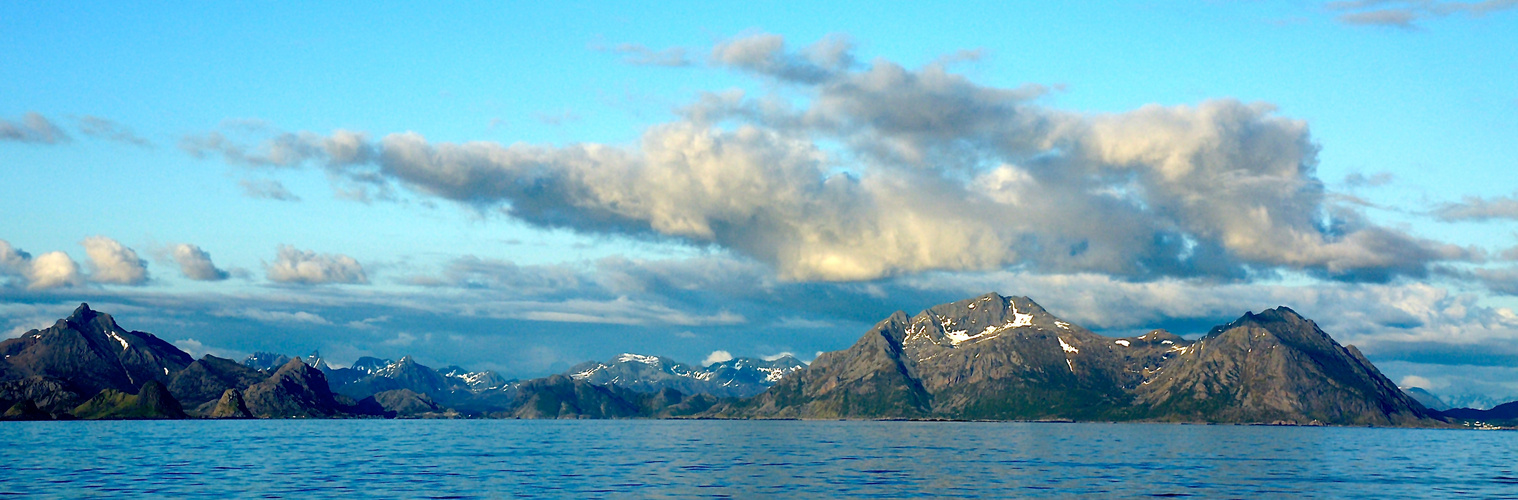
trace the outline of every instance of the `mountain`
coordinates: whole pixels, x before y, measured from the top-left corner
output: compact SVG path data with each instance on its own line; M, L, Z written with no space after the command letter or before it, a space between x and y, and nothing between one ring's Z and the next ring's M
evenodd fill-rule
M1492 425L1498 425L1511 427L1518 426L1518 401L1514 401L1497 405L1490 409L1486 410L1467 408L1452 409L1441 412L1445 417L1468 422L1480 422Z
M254 384L243 391L243 399L251 415L260 418L316 418L342 416L344 412L328 386L323 372L305 364L301 358L292 358L264 381Z
M255 352L244 359L242 362L245 366L258 370L273 371L283 366L290 361L291 357L282 354L266 352Z
M93 311L87 304L81 304L70 316L45 329L28 331L20 337L0 342L0 380L32 380L28 384L57 382L67 390L81 396L92 396L103 389L113 389L134 395L147 381L169 382L172 373L183 369L195 360L181 350L149 333L125 330L108 314Z
M217 401L211 411L204 415L208 418L215 418L219 419L232 418L254 418L251 412L247 407L241 391L234 389L227 389Z
M664 389L654 392L639 392L614 385L599 385L561 375L525 381L517 389L517 406L509 414L513 418L545 419L669 418L695 415L710 409L718 400L713 396L701 394L687 396L673 389Z
M1407 387L1401 389L1410 397L1417 401L1425 407L1432 410L1438 411L1442 411L1450 409L1450 405L1434 394L1420 387Z
M455 387L462 386L468 390L473 391L499 390L505 388L513 382L504 378L492 371L470 371L455 365L451 365L438 370L439 374L449 379L453 379L450 383Z
M420 394L408 389L395 389L375 394L372 398L386 411L389 416L404 417L445 416L445 410L425 394Z
M708 394L720 397L749 397L764 391L786 374L806 366L792 356L786 355L772 361L752 358L737 358L703 368L687 365L665 357L625 353L604 362L591 361L574 366L564 373L571 378L599 385L613 385L639 392L656 392L663 389L673 389L685 394Z
M208 354L192 363L183 370L175 374L167 386L169 390L191 415L206 414L216 408L228 390L240 391L267 379L270 374L231 360L214 356ZM241 395L239 391L238 400L241 401Z
M1354 346L1341 346L1312 322L1283 306L1256 314L1248 313L1234 322L1213 328L1209 334L1174 358L1137 391L1141 401L1150 404L1156 419L1219 422L1280 422L1300 424L1321 423L1340 425L1418 425L1436 416L1382 375Z
M1004 297L994 293L931 308L911 317L899 311L877 324L849 349L823 354L807 368L780 380L774 387L750 400L721 405L708 414L716 417L891 418L1133 420L1361 425L1436 425L1435 414L1401 392L1352 346L1341 346L1314 324L1284 307L1251 314L1215 329L1194 343L1159 329L1136 337L1105 337L1054 316L1027 297Z

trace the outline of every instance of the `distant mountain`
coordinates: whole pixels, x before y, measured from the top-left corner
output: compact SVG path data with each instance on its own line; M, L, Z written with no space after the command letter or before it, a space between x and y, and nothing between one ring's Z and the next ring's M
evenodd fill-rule
M244 359L241 363L248 367L258 370L274 371L283 366L290 361L291 357L282 354L266 352L255 352Z
M988 295L933 307L911 318L901 311L878 323L848 350L824 353L810 366L753 399L716 408L709 415L735 417L1146 420L1211 422L1364 425L1437 425L1434 414L1396 388L1352 347L1341 346L1309 320L1284 307L1249 315L1216 328L1195 343L1160 330L1125 339L1104 337L1054 316L1028 298Z
M1518 426L1518 400L1494 406L1488 410L1481 410L1469 408L1462 408L1452 409L1441 412L1445 417L1468 422L1480 422L1492 425L1498 425L1511 427Z
M803 363L789 355L770 361L752 358L737 358L702 368L684 364L665 357L625 353L604 362L591 361L574 366L564 373L573 379L600 385L613 385L639 392L656 392L663 389L673 389L685 394L708 394L720 397L749 397L764 391L787 374L805 367Z
M525 381L517 388L518 398L515 409L507 415L516 418L542 419L615 418L662 418L691 416L706 411L718 402L714 396L702 394L687 396L673 389L665 389L655 392L638 392L615 385L599 385L561 375Z
M1444 402L1440 397L1420 387L1406 387L1401 389L1410 397L1417 401L1425 407L1432 410L1438 411L1442 411L1450 409L1449 404Z

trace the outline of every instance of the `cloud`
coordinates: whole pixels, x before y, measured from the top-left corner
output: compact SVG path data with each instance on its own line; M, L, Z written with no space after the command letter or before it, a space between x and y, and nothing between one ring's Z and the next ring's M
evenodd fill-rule
M535 113L534 118L545 125L556 126L561 126L566 124L580 121L583 118L571 110L567 110L557 113Z
M1501 219L1518 220L1518 200L1510 196L1498 196L1493 198L1467 197L1457 203L1447 203L1437 207L1432 214L1440 220L1451 222L1458 221L1469 221L1482 222L1494 219Z
M217 316L243 318L269 323L297 323L317 325L332 325L331 321L319 315L304 311L289 312L281 311L271 311L255 308L247 308L238 310L226 310L213 313Z
M309 132L265 134L265 129L260 125L223 124L222 130L208 132L200 135L189 135L182 138L179 145L181 149L196 158L206 158L218 156L228 163L251 167L294 167L310 161L321 161L333 166L366 162L372 153L368 148L367 139L364 133L340 130L325 136ZM255 147L247 147L235 137L230 137L222 132L255 138L260 144Z
M791 352L782 352L771 355L762 356L761 359L768 361L774 361L788 356L795 357L795 353Z
M80 242L89 258L90 280L99 283L129 285L144 285L148 280L147 263L132 250L122 245L114 239L102 236L92 236Z
M712 50L711 63L771 81L783 89L755 98L738 91L704 95L682 111L679 120L649 127L636 145L577 144L561 147L486 142L438 143L412 132L386 135L376 142L351 146L370 162L333 162L318 144L363 136L341 130L328 138L307 132L278 135L297 138L335 176L367 186L399 186L417 194L505 212L534 226L717 246L772 266L787 281L864 281L928 271L981 271L1016 268L1046 273L1101 273L1140 281L1179 276L1242 281L1294 270L1336 280L1374 281L1427 276L1430 263L1477 260L1479 252L1416 237L1368 222L1354 207L1329 196L1316 174L1317 149L1304 122L1279 116L1271 105L1219 99L1188 106L1146 106L1122 113L1090 114L1049 109L1036 101L1050 89L1036 84L1006 89L980 85L936 62L915 70L884 60L857 64L848 39L829 37L792 53L779 35L755 34L720 43Z
M171 247L172 257L179 267L183 275L190 279L200 281L218 281L227 279L230 275L227 271L217 268L211 260L209 254L196 245L188 244L178 244Z
M658 50L651 49L641 44L629 43L623 43L613 47L593 46L592 49L623 55L623 61L630 64L642 66L682 67L693 65L688 57L684 48L674 47Z
M301 251L289 245L280 245L276 260L266 266L266 277L271 281L290 284L368 284L368 279L361 265L353 258L339 254L318 254L312 251Z
M1408 388L1413 387L1426 389L1426 390L1435 388L1433 382L1424 377L1413 375L1409 375L1401 378L1398 384L1399 387Z
M1417 29L1417 22L1423 20L1461 14L1473 17L1479 17L1492 13L1518 7L1518 0L1488 0L1475 2L1427 0L1355 0L1327 2L1326 7L1329 11L1341 13L1336 19L1341 23L1353 25L1386 26L1410 30Z
M38 290L81 285L85 281L78 266L71 257L61 251L53 251L38 256L32 259L26 277L29 282L27 289Z
M11 245L8 241L0 240L0 278L5 278L7 283L24 285L28 290L42 290L63 287L81 285L84 281L77 264L64 252L49 252L36 257Z
M301 199L292 193L279 181L270 179L243 179L238 182L245 196L256 199L267 199L281 201L300 201Z
M68 142L72 139L63 131L45 117L35 112L27 112L19 122L0 119L0 140L5 140L30 143L53 144Z
M111 120L94 116L86 115L76 119L76 125L81 133L89 136L137 146L151 149L154 145L146 139L136 135L131 129Z
M207 345L200 341L193 338L184 338L172 342L173 345L184 351L193 358L200 358L206 355L211 355L228 359L237 359L245 355L242 352L223 349Z
M735 359L730 352L723 350L717 350L712 352L701 361L701 366L709 366L715 363L719 363Z

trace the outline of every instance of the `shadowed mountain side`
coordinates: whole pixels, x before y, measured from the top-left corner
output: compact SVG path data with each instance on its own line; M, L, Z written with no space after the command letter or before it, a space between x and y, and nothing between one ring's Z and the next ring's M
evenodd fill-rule
M188 416L162 383L152 379L143 385L135 395L113 389L104 389L74 410L73 415L81 419L182 419Z
M1256 314L1248 313L1236 321L1214 328L1206 337L1188 347L1136 391L1140 401L1150 406L1150 418L1161 420L1220 422L1273 422L1309 424L1400 426L1430 424L1436 414L1423 407L1379 372L1354 346L1341 346L1309 320L1282 306Z
M0 380L17 380L36 376L59 381L71 392L91 396L103 389L113 389L134 395L145 382L154 380L167 384L173 374L194 361L189 355L151 334L123 329L107 314L94 311L82 303L70 316L45 329L26 332L21 337L0 342Z
M269 373L260 371L229 359L206 355L174 375L168 386L172 394L187 408L197 408L203 405L221 400L228 390L236 390L240 391L265 380L269 377ZM192 414L200 413L192 410Z
M615 386L600 386L561 375L554 375L550 377L523 382L517 389L518 406L509 413L509 417L530 419L629 418L658 418L690 416L707 410L719 401L715 397L702 394L688 397L670 388L653 393L643 393Z
M340 416L345 413L328 387L325 377L321 371L307 365L299 358L293 358L266 380L248 387L242 396L250 413L257 418L320 418Z

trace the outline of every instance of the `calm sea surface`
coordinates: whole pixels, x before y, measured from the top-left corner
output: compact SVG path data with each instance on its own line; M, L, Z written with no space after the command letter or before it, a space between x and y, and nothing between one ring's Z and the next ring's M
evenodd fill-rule
M1 422L0 495L34 497L352 497L361 496L433 498L550 497L690 498L695 497L932 497L1195 496L1209 498L1335 497L1518 498L1518 432L1128 424L756 421L705 421L320 420L314 421L215 421Z

